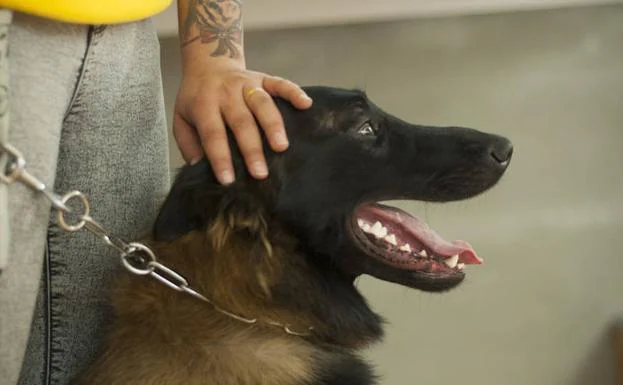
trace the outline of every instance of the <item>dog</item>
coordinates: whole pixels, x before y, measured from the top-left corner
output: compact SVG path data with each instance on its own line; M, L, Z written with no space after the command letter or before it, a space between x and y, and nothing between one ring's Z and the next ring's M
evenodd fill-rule
M182 168L161 208L148 243L161 262L186 278L190 286L208 301L176 291L148 278L123 275L113 289L112 300L115 316L97 359L74 381L75 385L200 385L370 385L380 381L360 355L361 350L382 340L385 320L373 311L353 283L362 274L427 292L446 292L456 287L465 279L464 265L482 263L468 242L448 242L413 215L379 202L397 199L444 202L471 198L493 187L507 170L514 150L509 139L463 127L434 127L410 124L384 111L359 90L317 86L304 88L315 102L309 110L298 110L276 97L290 140L290 149L280 153L265 150L271 176L259 181L246 174L244 162L231 135L230 139L238 181L228 186L219 185L206 160Z

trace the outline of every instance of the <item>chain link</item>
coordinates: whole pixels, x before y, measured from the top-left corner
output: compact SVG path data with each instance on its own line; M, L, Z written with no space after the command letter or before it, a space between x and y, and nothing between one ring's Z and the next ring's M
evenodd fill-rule
M181 275L158 261L153 251L147 246L138 242L128 242L112 234L90 216L90 204L86 196L81 191L72 191L64 195L60 196L49 190L45 184L27 171L25 159L20 151L11 145L0 143L0 161L5 156L7 162L4 170L0 170L0 182L9 185L18 182L35 191L40 193L49 200L53 208L57 209L57 219L60 227L67 232L75 232L85 229L101 239L109 246L119 252L122 265L131 273L136 275L149 276L164 285L172 289L189 295L211 305L217 311L229 317L248 324L254 324L258 322L258 318L246 318L223 309L191 287L186 279ZM291 329L289 325L267 320L267 324L279 327L289 334L299 336L309 336L314 328L308 328L308 332L297 332ZM81 212L71 208L68 202L77 200L83 207ZM77 219L72 223L67 217L68 213L74 215Z

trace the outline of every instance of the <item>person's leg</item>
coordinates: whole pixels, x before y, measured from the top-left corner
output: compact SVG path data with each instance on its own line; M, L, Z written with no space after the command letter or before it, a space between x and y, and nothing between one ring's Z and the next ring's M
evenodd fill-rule
M10 125L8 141L22 152L26 159L28 170L49 186L54 184L60 135L63 119L74 91L87 43L87 28L83 26L73 26L50 22L16 13L9 31L10 78ZM31 324L31 319L40 280L49 215L50 205L38 195L16 183L8 187L11 232L8 262L0 278L0 383L12 385L17 381Z
M86 56L76 91L63 123L55 186L57 192L66 192L76 189L86 194L91 204L91 216L116 235L128 240L135 240L147 234L169 186L167 131L160 68L159 42L150 20L133 23L91 28ZM50 226L42 291L44 300L39 302L36 319L45 333L33 333L29 346L45 346L44 361L36 353L25 363L21 384L36 385L36 373L43 371L47 383L64 385L95 356L109 314L107 288L115 274L122 273L119 254L106 246L102 240L84 231L72 234L65 233L55 223Z

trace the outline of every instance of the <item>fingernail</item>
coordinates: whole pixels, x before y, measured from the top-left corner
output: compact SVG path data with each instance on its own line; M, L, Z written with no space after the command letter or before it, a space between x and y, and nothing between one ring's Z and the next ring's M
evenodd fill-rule
M252 163L251 168L254 174L259 177L263 177L267 176L268 172L266 166L263 162L257 161Z
M304 93L300 96L303 96L301 97L307 101L310 101L311 103L312 99L306 94Z
M276 145L284 147L288 145L288 141L286 136L284 133L280 132L276 133L275 133L273 137Z
M197 164L201 159L201 157L195 157L190 160L190 164L191 166Z
M234 177L232 172L228 170L225 170L220 173L220 179L221 183L226 185L230 184L234 182Z

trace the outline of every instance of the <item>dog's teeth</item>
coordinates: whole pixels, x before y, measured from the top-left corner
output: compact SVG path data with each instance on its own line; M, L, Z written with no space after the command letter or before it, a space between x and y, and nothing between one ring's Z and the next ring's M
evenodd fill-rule
M403 251L410 253L412 250L410 244L408 244L408 243L404 245L399 248L402 252Z
M370 229L370 233L378 237L380 237L379 234L381 234L381 229L383 228L382 224L378 221L376 221Z
M463 270L465 265L464 263L458 263L457 266L458 270Z
M364 232L371 234L374 234L373 226L372 226L368 223L364 223L362 228Z
M448 267L452 268L456 267L458 262L459 258L458 254L457 254L443 261Z
M371 229L372 234L375 235L376 238L381 239L385 238L387 236L388 232L387 228L386 228L379 223L381 222L376 222Z
M422 249L418 254L422 257L427 258L428 256L426 250Z
M359 227L363 228L363 227L365 223L362 219L358 219L357 222Z
M395 246L397 245L397 241L395 235L393 234L389 234L384 238L386 242L387 242Z

